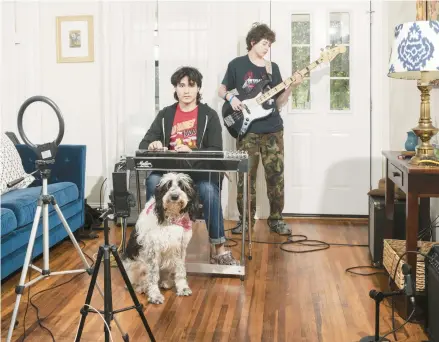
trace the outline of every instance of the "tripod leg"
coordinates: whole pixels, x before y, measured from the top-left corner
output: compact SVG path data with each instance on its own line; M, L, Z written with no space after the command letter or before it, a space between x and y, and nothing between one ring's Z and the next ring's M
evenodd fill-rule
M248 197L247 204L248 221L249 231L249 244L248 242L249 252L248 259L251 260L252 260L252 229L251 224L252 220L251 213L251 194L250 185L251 177L250 173L248 173L247 182L247 189L248 187L247 194L247 199Z
M116 261L118 267L124 280L128 290L138 312L144 326L148 334L151 341L152 342L156 341L143 312L143 305L139 302L135 292L130 281L125 269L119 255L114 247L111 250L111 251Z
M42 219L43 223L43 265L42 274L45 275L49 275L50 273L49 256L49 236L48 207L48 203L43 201L42 211L43 215ZM43 194L44 192L44 185L46 184L43 184Z
M70 228L66 220L59 207L54 198L53 196L52 199L52 204L54 207L63 225L73 244L76 250L77 250L84 265L89 271L90 267L79 245Z
M103 246L104 254L104 317L107 324L108 330L104 324L105 342L109 342L110 334L109 330L111 327L111 323L113 312L112 297L111 276L110 253L110 246Z
M242 225L243 229L242 230L242 234L241 255L241 265L245 265L245 239L246 223L250 229L251 222L247 222L247 210L251 210L247 207L248 185L248 180L247 173L244 173L243 176L243 200L242 198L243 204ZM240 276L241 280L244 280L244 276Z
M36 235L37 230L42 209L42 204L41 200L39 200L35 215L27 249L20 279L15 291L17 295L15 304L7 337L7 342L11 342L12 335L16 320L18 312L20 301L25 288L25 281L31 259L31 257L35 241ZM40 275L34 282L44 277Z
M51 202L55 209L65 229L76 249L81 258L82 261L88 273L91 274L91 269L90 265L87 260L70 228L65 218L56 202L56 201L53 196ZM114 318L116 325L122 336L126 335L123 331L121 326L116 318ZM96 282L96 287L101 297L104 299L104 293L100 287L98 282Z
M126 238L127 222L127 218L123 217L122 220L122 251L121 249L122 254L125 254L126 246Z
M102 245L99 249L96 261L96 265L93 272L91 280L86 298L85 304L81 311L82 316L81 317L80 322L75 340L75 342L81 341L80 340L85 322L86 317L89 311L89 309L88 305L90 304L93 293L93 290L96 283L100 265L102 260L103 254L103 249Z

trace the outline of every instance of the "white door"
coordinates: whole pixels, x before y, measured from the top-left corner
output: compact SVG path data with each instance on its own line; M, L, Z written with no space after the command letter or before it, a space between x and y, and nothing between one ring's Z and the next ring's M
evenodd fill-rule
M310 73L310 77L294 92L288 104L282 111L285 127L284 135L285 151L285 214L350 215L364 215L368 213L367 197L370 181L370 82L369 72L370 46L369 2L301 2L293 1L289 3L272 1L271 7L272 19L271 26L276 32L276 41L271 50L271 59L279 64L283 79L289 77L294 71L299 70L320 56L320 49L332 43L346 45L347 51L328 64L321 66Z

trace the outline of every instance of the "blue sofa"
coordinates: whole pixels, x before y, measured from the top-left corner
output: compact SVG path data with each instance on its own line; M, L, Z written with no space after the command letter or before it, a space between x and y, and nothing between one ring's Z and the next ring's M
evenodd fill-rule
M1 280L23 267L24 261L37 204L37 200L40 194L42 182L39 173L35 173L37 179L27 188L14 190L1 196ZM55 163L51 168L51 176L48 182L48 193L54 196L73 233L84 225L86 149L85 145L59 145ZM49 247L53 246L68 236L53 206L49 204ZM34 171L36 154L26 145L16 145L26 172L30 173ZM39 222L33 253L33 259L43 253L42 235L42 216Z

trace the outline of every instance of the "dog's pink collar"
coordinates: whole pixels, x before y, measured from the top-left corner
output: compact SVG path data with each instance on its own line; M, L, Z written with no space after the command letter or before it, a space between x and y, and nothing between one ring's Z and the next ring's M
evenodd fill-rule
M187 214L175 220L171 220L170 223L182 226L185 231L187 231L191 230L192 226L192 222L189 218ZM146 214L148 214L154 209L155 205L155 201L153 200L150 205L146 210Z
M153 209L155 205L155 201L153 200L148 208L146 208L146 214L149 214Z

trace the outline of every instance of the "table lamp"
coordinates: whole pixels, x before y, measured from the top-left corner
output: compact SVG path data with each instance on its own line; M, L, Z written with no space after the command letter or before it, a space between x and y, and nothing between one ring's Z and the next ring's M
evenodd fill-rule
M416 148L416 152L410 161L410 164L419 165L422 160L438 160L435 156L433 147L430 142L431 137L435 135L439 130L433 126L430 114L430 93L431 89L430 82L439 78L439 21L415 21L413 22L407 22L396 26L394 33L394 40L390 56L388 77L401 79L414 80L418 80L418 88L421 93L420 118L418 122L418 126L412 129L422 142Z

